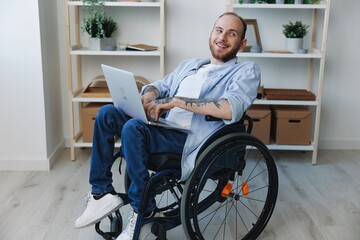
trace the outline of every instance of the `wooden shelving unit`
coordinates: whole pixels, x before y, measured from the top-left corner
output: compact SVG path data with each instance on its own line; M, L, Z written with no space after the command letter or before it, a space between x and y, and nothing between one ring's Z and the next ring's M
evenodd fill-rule
M159 70L158 78L164 77L165 25L165 0L157 0L153 2L105 2L105 10L110 11L118 17L124 22L129 21L115 12L124 9L131 11L138 11L143 13L149 11L156 11L158 25L153 27L157 29L159 33L157 46L159 50L144 52L120 50L110 51L95 51L89 50L83 42L83 37L81 34L81 8L85 6L82 1L75 1L65 0L65 21L67 45L67 72L70 116L70 133L71 159L75 161L75 148L92 147L92 143L82 141L82 136L81 115L79 112L83 104L94 102L112 103L112 98L82 97L81 94L84 88L84 83L90 79L83 79L86 71L90 69L86 65L84 58L103 58L108 60L116 61L116 58L135 58L140 62L145 59L153 58L158 62ZM118 147L122 144L118 140L114 146ZM127 24L134 24L130 20ZM140 27L136 25L136 30Z
M247 11L251 11L251 18L255 19L272 11L271 18L281 18L284 11L293 11L294 14L306 11L311 12L312 19L311 24L309 51L307 54L292 54L274 53L268 52L256 53L247 52L238 54L238 58L249 58L254 60L261 59L264 61L272 61L275 59L286 61L294 61L307 60L308 79L304 79L307 86L307 90L315 92L316 97L316 101L295 101L273 100L256 100L253 104L272 105L283 105L306 106L313 108L315 115L313 123L312 140L311 145L285 145L269 144L268 148L272 150L287 150L312 151L312 164L317 164L317 156L319 136L320 118L322 99L322 95L324 80L324 74L326 50L327 35L329 19L330 4L330 0L321 1L319 4L240 4L232 0L228 0L228 10L236 12L242 15ZM259 24L266 28L272 28L270 21L263 21ZM284 18L283 23L290 19ZM276 77L281 78L280 74ZM321 27L317 27L320 23Z

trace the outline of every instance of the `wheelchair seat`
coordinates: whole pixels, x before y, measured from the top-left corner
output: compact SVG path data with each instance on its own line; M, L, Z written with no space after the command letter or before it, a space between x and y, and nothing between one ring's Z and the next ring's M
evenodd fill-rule
M148 169L152 171L157 172L168 169L174 169L181 170L181 155L174 154L170 153L158 153L156 154L150 154L148 163L149 161Z
M156 172L167 169L176 169L181 171L181 155L170 153L156 153L149 156L148 166L147 166L149 170ZM251 133L252 127L252 122L250 118L246 115L244 115L241 120L235 123L230 125L226 125L219 129L208 138L203 145L199 152L200 154L205 146L222 136L229 133L240 131L244 132ZM207 121L216 121L221 120L208 116L206 116ZM247 121L247 128L245 128L244 121Z

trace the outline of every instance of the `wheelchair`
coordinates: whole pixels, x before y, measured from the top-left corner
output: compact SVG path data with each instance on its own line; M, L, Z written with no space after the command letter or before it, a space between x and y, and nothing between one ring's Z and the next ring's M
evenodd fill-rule
M148 168L152 173L142 198L155 197L157 205L156 211L161 212L163 217L156 217L148 219L143 218L146 201L142 201L139 212L133 239L138 239L140 231L142 225L153 222L151 232L160 240L165 240L167 231L182 225L187 239L248 239L253 240L259 236L269 221L275 207L278 190L278 176L275 163L267 147L259 140L250 134L252 127L252 119L245 114L239 122L224 126L216 132L204 143L197 156L194 170L188 179L184 182L180 182L181 175L180 156L167 153L155 154L150 156ZM103 232L100 228L100 222L95 225L96 232L106 239L115 239L122 232L123 222L119 210L108 216L110 223L110 232ZM131 203L126 193L118 193L123 200L125 205ZM124 184L127 192L131 181L125 172ZM123 154L119 151L113 158L117 158ZM210 120L215 120L210 117L205 116Z

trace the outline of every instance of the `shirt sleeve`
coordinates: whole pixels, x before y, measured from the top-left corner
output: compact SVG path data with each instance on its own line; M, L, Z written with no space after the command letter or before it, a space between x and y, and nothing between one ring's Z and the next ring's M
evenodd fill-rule
M236 122L240 120L244 113L251 105L255 99L257 95L261 80L261 74L259 66L253 62L247 62L246 64L242 65L234 76L230 81L228 85L226 90L221 98L222 99L227 99L230 105L232 112L232 120L224 120L224 124L231 124Z

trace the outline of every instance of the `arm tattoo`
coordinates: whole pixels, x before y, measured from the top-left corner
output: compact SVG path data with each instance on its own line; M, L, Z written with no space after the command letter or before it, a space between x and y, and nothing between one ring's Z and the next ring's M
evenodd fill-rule
M155 92L156 96L159 97L160 93L158 89L155 87L151 85L148 86L144 89L143 94L145 94L147 92Z
M156 99L155 102L157 104L165 104L171 102L173 98L164 98L162 99Z
M218 100L210 99L198 99L182 97L176 97L179 99L183 101L184 101L186 106L190 105L190 107L194 104L195 104L199 107L205 106L208 104L213 103L216 107L220 109L221 107L221 106ZM166 104L172 101L173 99L172 97L168 97L168 98L159 99L155 100L155 103L158 104Z
M216 107L220 109L221 107L219 100L211 99L198 99L182 97L177 97L180 99L184 101L187 107L187 105L193 106L191 105L195 104L199 107L206 106L208 104L213 103Z

